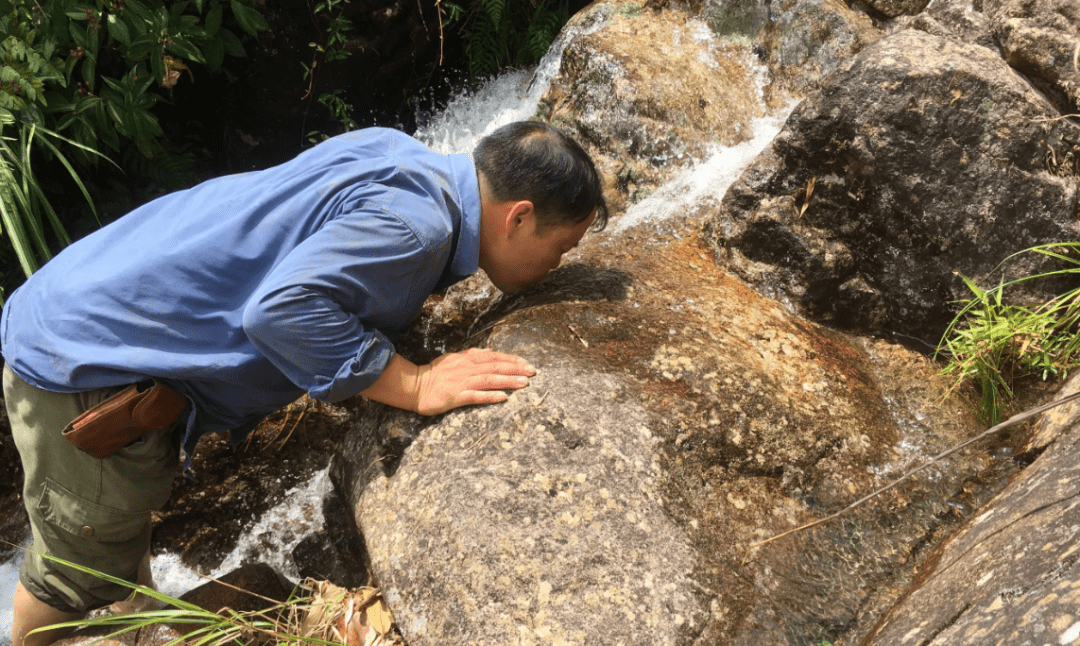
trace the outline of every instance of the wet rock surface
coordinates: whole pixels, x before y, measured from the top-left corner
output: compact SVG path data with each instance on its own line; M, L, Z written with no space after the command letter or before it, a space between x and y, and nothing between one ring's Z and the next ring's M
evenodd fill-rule
M1053 433L1056 437L1034 463L1019 474L992 503L934 555L920 574L918 583L888 614L851 642L867 646L1014 644L1075 644L1080 642L1080 465L1076 459L1080 445L1080 429L1070 419L1075 410L1040 419L1041 430ZM1074 392L1080 384L1075 377L1061 393Z

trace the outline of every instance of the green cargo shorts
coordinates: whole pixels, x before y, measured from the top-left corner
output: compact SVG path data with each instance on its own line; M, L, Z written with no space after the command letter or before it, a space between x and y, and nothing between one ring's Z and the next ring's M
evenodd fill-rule
M166 503L178 467L179 443L178 424L147 433L113 455L99 461L74 448L62 435L62 428L75 417L122 389L113 388L73 393L55 393L33 387L5 366L2 377L5 401L15 441L25 471L24 500L32 528L32 544L26 552L19 579L30 594L64 612L85 612L131 596L130 589L47 559L42 554L66 560L129 581L136 581L139 562L150 547L150 515Z

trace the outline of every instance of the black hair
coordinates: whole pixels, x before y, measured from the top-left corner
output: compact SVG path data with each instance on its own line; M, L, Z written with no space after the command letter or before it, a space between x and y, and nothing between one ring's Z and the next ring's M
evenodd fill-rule
M576 141L556 128L542 122L528 121L512 123L501 127L480 140L473 152L474 164L484 176L494 199L500 201L527 200L532 201L540 227L575 224L585 221L595 211L596 217L591 228L598 231L605 227L608 217L608 209L603 195L600 177L591 158Z

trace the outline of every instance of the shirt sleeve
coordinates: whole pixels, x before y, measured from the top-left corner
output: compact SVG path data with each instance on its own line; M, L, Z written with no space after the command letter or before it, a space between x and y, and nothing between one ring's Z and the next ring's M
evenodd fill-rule
M243 329L251 341L278 369L313 398L333 402L352 396L374 384L396 351L383 330L397 330L408 325L420 309L427 294L416 288L439 262L429 245L422 244L407 224L388 210L368 208L345 214L331 220L297 246L265 277L244 307Z

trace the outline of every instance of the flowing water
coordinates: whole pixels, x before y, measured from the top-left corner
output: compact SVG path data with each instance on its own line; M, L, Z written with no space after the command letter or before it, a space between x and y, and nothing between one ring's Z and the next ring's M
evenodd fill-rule
M470 151L478 139L501 125L533 116L541 97L559 68L564 43L570 38L589 30L589 25L567 28L534 71L514 71L499 76L477 90L457 96L445 109L417 131L415 136L434 150L445 154ZM715 147L705 159L696 162L674 180L631 208L616 225L616 231L639 225L659 226L666 217L685 211L691 205L719 201L733 181L778 132L786 115L786 110L781 114L754 120L752 139L733 147ZM290 556L292 550L305 536L320 530L323 524L321 500L331 490L327 471L323 470L306 484L291 491L282 502L245 530L239 542L216 570L207 575L213 577L224 575L254 555L294 581L298 577ZM162 592L177 596L203 583L205 579L182 564L177 554L156 555L152 563L155 579ZM21 557L17 554L10 562L0 564L0 646L10 644L11 602Z

